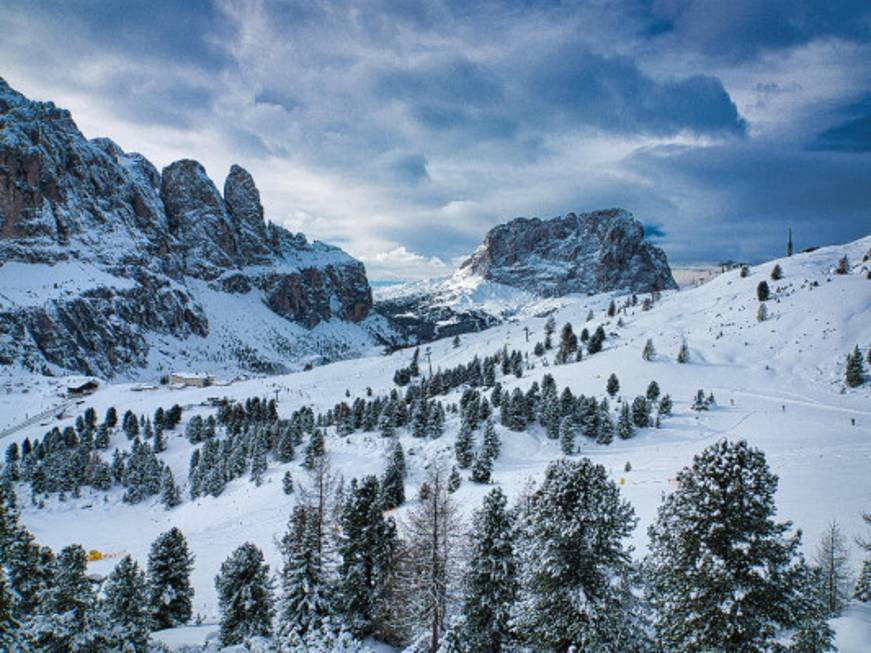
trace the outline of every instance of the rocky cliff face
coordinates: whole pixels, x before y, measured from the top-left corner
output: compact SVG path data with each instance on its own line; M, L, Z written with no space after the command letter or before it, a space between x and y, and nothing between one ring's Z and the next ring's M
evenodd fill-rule
M573 213L549 220L518 218L494 228L487 233L482 244L460 267L452 277L434 282L422 282L382 291L376 304L377 311L387 317L406 342L422 342L440 337L480 330L522 314L553 309L541 298L553 298L572 293L593 294L612 291L643 292L677 288L663 251L643 239L643 226L627 212L618 208L577 215Z
M86 276L99 276L103 281L97 285L60 279L51 282L54 289L63 281L65 293L45 292L46 301L31 301L5 289L0 278L0 364L21 363L44 372L75 371L109 377L122 372L133 375L152 360L153 342L211 337L214 317L202 301L207 293L244 296L250 305L286 319L289 334L276 333L284 355L258 352L245 345L243 367L277 370L295 366L292 357L316 355L318 345L335 352L346 351L348 345L318 334L311 338L311 347L287 346L303 336L298 327L310 330L337 320L356 325L367 318L373 302L364 266L340 250L266 222L258 190L249 172L234 164L220 193L199 162L182 159L160 172L140 154L126 153L109 139L85 140L68 112L49 103L30 101L0 80L0 271L11 263L34 266L20 269L36 278L49 279L67 262L75 261ZM221 344L210 343L209 356L226 357ZM363 333L351 333L358 346L367 340ZM239 346L240 334L222 334ZM273 330L284 329L265 315Z
M481 247L460 266L460 271L478 275L487 280L546 296L559 296L571 293L596 293L620 290L631 292L643 292L677 288L663 251L643 239L643 226L629 213L620 209L608 209L579 215L572 213L549 220L518 218L488 231Z

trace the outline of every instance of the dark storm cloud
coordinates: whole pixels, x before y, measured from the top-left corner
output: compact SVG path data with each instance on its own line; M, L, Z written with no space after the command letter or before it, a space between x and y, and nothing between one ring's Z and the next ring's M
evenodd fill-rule
M11 84L36 87L40 99L68 99L75 116L92 111L89 135L106 134L103 117L112 117L110 135L126 150L139 150L162 165L179 156L197 157L217 172L238 161L256 173L268 214L294 223L303 216L311 236L342 244L362 256L402 250L405 260L452 259L469 252L492 225L519 215L547 217L617 205L632 210L675 261L767 256L781 252L780 231L790 225L820 241L855 238L868 232L871 112L871 24L869 3L766 0L481 1L362 1L154 0L149 2L8 0L0 5L0 59ZM390 256L379 256L380 268L388 270Z
M849 152L871 152L871 95L867 95L860 100L849 105L844 113L846 117L843 121L821 132L812 144L810 149Z
M642 33L651 38L669 40L674 48L684 48L731 59L750 59L766 51L777 50L802 45L816 39L833 37L863 42L871 40L871 25L869 4L864 0L732 0L721 2L678 0L645 0L637 3L628 3L642 20Z

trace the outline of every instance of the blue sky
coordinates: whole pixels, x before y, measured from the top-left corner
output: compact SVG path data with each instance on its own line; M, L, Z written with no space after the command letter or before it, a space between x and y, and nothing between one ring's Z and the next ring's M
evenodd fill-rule
M258 183L269 220L341 246L365 262L373 279L401 279L447 274L459 258L473 250L489 227L519 215L546 217L619 205L635 213L675 264L764 259L782 254L789 226L798 247L845 241L871 233L871 6L868 2L632 0L576 2L345 1L74 1L4 0L0 8L0 75L24 94L68 107L87 136L109 135L126 150L142 152L160 167L182 157L200 159L220 188L232 162L248 167Z

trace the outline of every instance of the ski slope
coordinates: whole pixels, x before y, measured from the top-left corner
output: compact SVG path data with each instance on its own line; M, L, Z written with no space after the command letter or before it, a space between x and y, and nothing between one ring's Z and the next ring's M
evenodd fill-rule
M605 315L611 295L563 297L551 303L559 329L568 320L577 331L603 324L608 335L603 352L577 363L548 367L531 350L542 336L546 317L525 317L479 333L465 335L456 349L448 339L429 344L433 367L450 367L504 347L528 352L531 366L521 378L499 377L504 388L525 388L548 372L576 394L604 396L606 378L614 371L621 382L620 396L630 401L654 379L674 399L674 411L660 429L639 429L633 439L601 447L582 438L582 454L607 467L641 520L631 539L637 558L647 553L647 529L678 471L706 446L721 437L745 439L765 452L770 466L779 477L778 516L802 529L804 553L812 558L819 537L832 518L837 520L851 543L850 571L857 574L861 555L852 538L864 535L860 513L871 509L871 380L853 390L842 383L844 355L857 345L866 353L871 343L871 284L861 261L871 246L871 236L852 243L782 259L783 280L770 281L772 262L754 267L745 279L734 269L698 287L665 293L649 312L636 305L623 317L624 327ZM222 561L239 545L248 540L262 548L274 571L281 565L277 549L295 498L282 494L281 477L290 468L297 483L306 478L297 461L284 466L272 460L263 485L257 488L245 478L232 481L220 497L191 500L183 487L184 504L166 512L156 498L132 507L121 502L121 490L59 502L55 497L42 510L31 506L23 490L23 520L41 542L57 549L74 542L105 552L130 552L144 567L151 541L173 525L182 529L196 557L194 610L209 624L218 616L213 580ZM293 374L240 381L222 387L139 390L135 384L106 385L53 424L64 427L89 405L101 416L109 406L146 415L179 402L185 409L182 425L171 436L163 457L180 483L186 479L192 445L183 437L184 425L194 414L208 414L215 409L204 405L211 396L244 399L253 395L276 399L282 417L305 404L321 411L370 387L376 395L390 392L394 370L409 363L411 349L348 360ZM530 480L539 479L547 463L561 456L558 441L547 439L539 426L518 434L497 426L504 445L492 478L513 499ZM0 385L0 409L5 425L16 423L59 400L58 394L68 381L9 372ZM331 431L326 441L331 463L346 479L383 472L387 443L377 432L341 438ZM424 442L401 431L409 470L406 493L413 501L427 462L439 456L451 457L458 419L449 414L444 437ZM834 622L841 652L871 651L871 614L866 606L853 606ZM489 487L465 480L455 497L467 514L478 507ZM756 286L764 278L771 286L768 321L757 322ZM718 405L705 414L689 410L697 388L713 393ZM48 427L37 424L0 440L2 448L26 435L40 437ZM674 359L684 338L690 347L691 363L679 366ZM846 253L854 266L848 275L832 274L839 258ZM642 361L641 350L650 337L658 353L653 362ZM114 560L92 562L90 572L108 574ZM128 447L124 434L116 435L111 446ZM190 632L201 641L209 629L201 627ZM177 633L166 636L174 645L186 639ZM459 390L443 401L458 401Z

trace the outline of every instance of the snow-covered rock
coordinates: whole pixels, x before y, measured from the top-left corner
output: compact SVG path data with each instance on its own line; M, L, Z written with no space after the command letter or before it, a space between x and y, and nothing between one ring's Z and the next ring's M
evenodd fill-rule
M172 349L202 350L204 360L187 362L209 366L219 359L224 367L255 371L292 370L313 357L332 358L358 354L376 341L360 323L366 320L373 302L364 266L341 250L267 223L254 180L246 170L234 164L226 180L223 197L200 163L186 159L172 163L160 173L143 155L126 153L110 139L85 140L68 112L49 102L32 102L0 80L0 269L13 263L41 268L16 268L17 274L34 275L43 282L37 293L44 301L19 301L11 290L18 283L1 273L8 283L0 286L0 364L18 364L44 372L74 371L111 377L120 373L132 377L155 362L154 348L158 341L168 365L173 359ZM238 330L230 326L216 335L211 325L226 318L209 308L197 281L204 281L210 291L246 297L246 316L239 316ZM270 323L270 330L257 342L245 328L253 316ZM319 325L348 326L310 335ZM68 278L71 261L80 277ZM284 319L286 326L271 319L270 314Z
M572 213L549 220L518 218L489 230L481 245L451 277L387 288L377 292L376 307L408 341L414 342L482 330L507 319L549 311L561 304L553 299L572 294L597 294L607 292L645 292L677 288L664 252L643 239L643 226L629 213L621 209L608 209L579 215Z
M517 218L492 229L486 234L483 244L460 266L460 270L479 275L484 279L545 296L560 296L572 293L597 293L613 291L646 292L676 288L664 252L645 240L642 225L627 211L620 209L606 209L578 215L571 213L548 220Z

